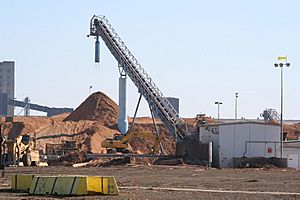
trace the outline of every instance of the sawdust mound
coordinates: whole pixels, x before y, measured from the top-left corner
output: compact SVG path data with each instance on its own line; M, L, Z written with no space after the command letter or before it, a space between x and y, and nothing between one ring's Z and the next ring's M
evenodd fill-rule
M5 118L1 119L3 135L13 138L19 135L29 134L36 137L37 147L41 152L45 152L46 143L55 144L62 144L62 141L76 141L77 144L81 144L82 150L94 153L106 153L106 149L101 147L101 143L105 138L112 137L114 133L119 133L116 128L116 125L118 117L118 105L110 98L101 92L96 92L89 96L75 111L70 114L63 114L51 117L33 117L35 116L25 117L20 116L12 118L14 119L10 122L6 122ZM163 135L162 143L163 149L165 154L175 154L175 141L159 119L156 119L159 133ZM154 141L150 139L140 138L135 138L130 141L130 150L136 153L149 153ZM141 117L143 118L137 118L134 131L155 131L151 118ZM145 162L147 165L151 161L138 159L136 162ZM132 122L132 118L128 120Z
M300 123L296 123L294 124L285 124L284 127L284 132L288 133L287 134L287 138L290 139L299 139L300 137Z
M67 140L72 141L76 141L77 144L81 144L82 148L83 149L89 152L96 153L104 153L107 151L99 145L105 138L114 136L112 135L119 132L116 130L102 125L101 122L97 122L88 120L81 120L77 122L71 121L62 122L58 119L54 118L40 117L14 117L14 122L2 122L2 134L9 138L14 138L19 135L28 134L32 136L36 136L36 141L37 149L45 153L46 143L53 144L62 144L62 142Z
M96 92L91 95L77 108L68 116L63 120L66 121L71 121L90 120L97 121L101 122L103 126L111 127L115 126L116 123L118 118L119 113L119 109L117 104L109 97L103 93L101 92Z

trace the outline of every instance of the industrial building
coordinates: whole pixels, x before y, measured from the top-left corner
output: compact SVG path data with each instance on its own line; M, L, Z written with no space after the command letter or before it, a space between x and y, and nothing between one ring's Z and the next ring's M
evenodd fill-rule
M71 108L62 108L50 107L37 104L30 103L30 99L27 97L23 100L25 101L12 100L11 98L9 104L14 105L14 107L20 107L24 108L24 114L25 116L29 116L30 114L30 110L34 110L47 113L47 116L52 116L57 115L62 113L71 112L75 109Z
M21 101L15 100L15 76L14 78L15 70L15 62L13 61L2 61L4 62L0 62L0 116L14 116L14 107L23 107L25 112L25 116L29 115L29 111L30 109L48 113L47 114L47 116L51 116L66 112L72 112L74 108L59 108L43 106L36 104L31 104L28 97L26 97L24 101Z
M1 101L0 108L0 115L3 116L13 116L14 114L14 107L13 105L9 105L9 101L10 99L14 99L14 94L15 80L14 76L15 66L15 62L13 61L2 61L4 62L0 62L0 103Z
M246 122L241 122L218 124L203 124L198 126L199 139L202 143L206 144L212 141L213 145L213 166L223 168L234 167L234 158L240 158L245 157L249 158L256 157L263 157L267 158L274 157L280 158L280 126L257 122L245 121Z
M283 157L286 158L287 158L287 167L294 168L300 168L300 158L299 160L300 154L300 140L293 140L291 141L284 141L283 146Z

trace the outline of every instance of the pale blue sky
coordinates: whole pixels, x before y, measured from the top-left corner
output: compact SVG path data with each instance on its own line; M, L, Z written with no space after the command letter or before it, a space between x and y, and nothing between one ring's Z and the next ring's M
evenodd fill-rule
M180 97L180 115L184 117L194 117L198 112L217 117L217 108L213 101L222 101L221 117L234 118L234 93L239 91L238 106L238 117L255 118L266 108L274 108L280 111L280 70L272 67L278 55L287 55L292 66L285 70L285 107L284 117L290 119L299 119L300 109L299 81L300 39L300 2L296 0L281 1L277 0L228 1L174 0L136 0L54 1L6 1L0 0L0 60L16 60L16 98L21 99L28 95L32 102L50 106L67 107L76 107L89 96L89 86L93 84L93 91L101 90L118 102L118 74L117 63L102 42L101 45L101 65L94 66L94 40L85 36L89 33L89 21L94 14L105 15L129 48L152 78L165 96ZM128 107L129 115L133 115L138 97L137 90L129 80L128 89ZM140 108L139 115L150 116L145 100Z

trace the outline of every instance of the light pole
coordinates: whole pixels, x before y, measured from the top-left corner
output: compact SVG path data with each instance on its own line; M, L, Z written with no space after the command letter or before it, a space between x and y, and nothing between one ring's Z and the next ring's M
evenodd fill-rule
M237 121L237 105L238 97L239 93L235 93L235 121Z
M281 159L283 156L283 68L284 66L289 67L290 65L291 64L287 62L287 57L278 57L278 60L285 60L285 63L279 62L281 63L275 63L274 66L276 67L280 67L281 77L281 98L280 102L281 106L280 121L280 133L281 137L280 135L281 151Z
M218 105L218 122L220 122L220 105L223 103L221 102L216 102L214 103Z

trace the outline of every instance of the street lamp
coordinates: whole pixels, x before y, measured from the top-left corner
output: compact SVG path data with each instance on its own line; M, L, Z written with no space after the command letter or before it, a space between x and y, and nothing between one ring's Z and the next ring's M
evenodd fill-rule
M290 65L291 64L287 62L287 57L278 57L278 60L285 60L285 63L279 62L281 63L275 63L274 66L276 67L280 67L281 71L281 101L280 105L281 103L280 124L280 130L281 138L280 136L281 150L281 159L283 156L283 68L284 66L289 67Z
M220 122L220 105L223 103L221 102L216 102L214 103L218 105L218 122Z
M237 102L239 93L235 93L235 121L237 121Z

